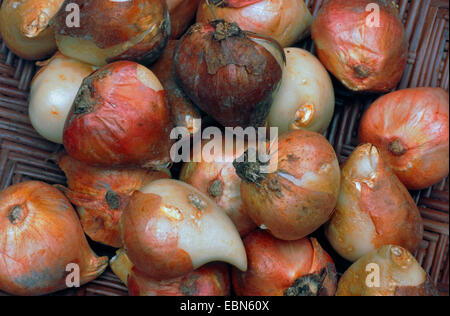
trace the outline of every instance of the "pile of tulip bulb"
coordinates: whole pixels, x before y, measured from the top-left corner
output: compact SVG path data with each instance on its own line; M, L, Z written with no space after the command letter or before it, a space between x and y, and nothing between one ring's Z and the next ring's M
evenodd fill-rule
M4 0L0 10L0 35L10 51L26 60L35 60L40 67L31 84L29 103L29 120L40 135L64 148L53 157L68 178L65 186L33 181L13 185L0 192L0 290L15 295L43 295L66 289L67 264L77 263L82 285L100 276L108 266L127 286L130 295L150 296L167 295L196 296L293 296L438 295L437 290L413 256L423 237L422 217L408 190L419 190L438 183L449 174L449 95L442 88L412 88L392 92L400 81L408 58L408 42L394 2L377 0L326 0L314 20L303 0L143 0L121 1L95 0ZM248 151L225 147L222 161L189 160L175 175L171 168L172 128L184 127L191 138L202 131L194 122L203 118L216 127L277 127L279 132L276 171L259 173L260 162L245 161ZM379 98L367 109L360 121L359 145L341 166L334 150L323 135L333 118L335 102L335 81L353 93L379 93ZM113 258L96 256L88 243L87 238L117 250ZM380 27L366 26L368 3L379 5ZM338 278L334 261L343 258L354 263ZM294 46L311 35L317 55ZM319 229L333 249L333 259L314 237ZM380 267L375 287L367 283L367 266ZM69 26L68 17L78 8L79 27Z

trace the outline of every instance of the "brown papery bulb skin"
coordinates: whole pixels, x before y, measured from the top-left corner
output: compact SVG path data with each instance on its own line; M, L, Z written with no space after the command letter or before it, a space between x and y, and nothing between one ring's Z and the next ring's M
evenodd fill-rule
M15 55L27 60L39 60L48 57L57 50L53 29L49 27L49 23L53 16L57 13L64 1L65 0L3 0L0 11L0 35L2 40Z
M244 206L253 221L262 229L267 229L276 238L284 240L297 240L305 237L313 232L330 219L336 204L340 186L340 172L337 157L332 147L324 137L317 133L304 130L297 130L282 134L278 140L278 163L275 173L260 173L253 162L235 163L237 174L242 178L241 189L241 195Z
M253 32L271 37L278 41L282 47L288 47L301 40L309 34L313 19L308 9L303 0L227 0L223 1L219 0L208 0L212 3L217 3L214 7L215 13L219 19L223 19L229 22L235 22L244 30ZM216 19L209 7L206 0L201 0L197 14L197 22L206 23Z
M170 21L168 8L165 0L144 0L122 1L98 0L74 0L70 2L79 6L80 10L80 27L73 27L67 23L68 12L61 9L53 21L58 48L63 54L97 66L102 66L118 60L129 60L150 64L157 59L167 42L170 31Z
M208 197L193 187L183 182L174 180L157 180L135 192L132 197L120 220L122 238L128 257L137 269L152 279L159 280L171 279L183 276L208 263L218 261L226 262L236 266L242 270L246 270L247 266L245 250L239 235L232 222L218 206Z
M117 250L115 255L110 261L110 267L113 273L126 285L128 285L128 280L132 270L134 266L127 254L125 249L121 249Z
M325 252L315 238L308 238L295 241L284 241L276 239L266 232L259 230L248 235L244 240L247 253L249 266L247 271L243 272L233 269L232 281L234 290L238 296L334 296L337 285L337 277L334 263L329 255Z
M202 150L207 146L217 146L217 148L222 148L222 157L212 162L205 161L202 157L196 157L190 162L184 164L179 179L195 187L215 201L218 206L223 209L233 222L238 230L241 236L245 236L257 227L248 214L243 205L240 192L240 186L242 181L237 174L232 162L244 153L245 147L243 145L241 150L236 149L236 141L229 141L229 146L226 145L227 137L222 138L217 138L203 145Z
M376 250L372 251L361 258L350 267L343 275L339 281L336 296L440 296L431 279L416 260L411 253L402 247L391 245L386 245Z
M195 17L200 0L166 0L170 14L171 30L170 39L178 39L186 30Z
M152 72L143 66L133 62L125 61L120 61L108 65L94 73L85 79L77 95L65 125L63 136L63 143L66 150L71 156L90 165L110 167L125 166L153 167L157 168L166 165L170 161L169 153L171 144L170 133L173 126L163 86Z
M418 247L423 237L423 225L420 213L409 192L387 165L377 148L370 144L365 144L356 148L342 167L342 173L341 189L335 213L326 228L326 235L331 244L340 255L350 261L355 261L366 254L386 244L393 244L401 246L414 253Z
M388 164L404 185L409 189L417 190L424 189L437 183L447 176L449 172L449 94L441 88L412 88L396 91L381 97L372 104L362 118L359 131L359 139L361 143L369 142L377 146Z
M79 161L67 155L60 155L58 162L59 165L66 175L68 188L61 188L65 194L76 207L84 230L89 237L93 240L110 246L118 248L122 246L122 242L119 230L119 220L133 192L139 189L152 181L165 178L170 178L170 173L140 168L107 168L93 167Z
M175 54L175 71L178 82L184 91L198 107L224 126L229 127L238 127L259 126L263 124L269 112L272 101L281 81L284 53L277 43L273 40L245 33L235 24L231 24L223 21L215 21L208 24L199 23L192 26L179 42Z
M69 274L66 270L69 264L77 264L79 268L81 285L91 281L103 273L108 264L108 257L97 257L90 248L84 234L75 211L65 196L57 189L47 184L41 182L31 181L10 186L0 193L0 290L16 295L42 295L58 291L67 288L66 279Z
M408 44L405 31L394 2L379 0L334 0L325 2L318 13L312 26L312 35L319 58L326 68L348 88L354 91L387 92L396 87L400 80L405 68L408 56ZM377 21L373 10L366 10L371 5L376 5L379 9L379 26L375 25Z
M201 117L194 105L176 82L175 77L174 54L178 41L171 40L168 43L161 56L155 64L151 68L151 69L161 82L165 89L168 102L171 110L172 119L176 127L185 127L191 135L192 135L200 131L200 126L193 121L201 118Z
M212 263L204 266L179 278L159 281L149 278L144 274L140 272L136 269L132 269L128 281L128 290L130 296L230 296L230 272L228 266L222 263Z

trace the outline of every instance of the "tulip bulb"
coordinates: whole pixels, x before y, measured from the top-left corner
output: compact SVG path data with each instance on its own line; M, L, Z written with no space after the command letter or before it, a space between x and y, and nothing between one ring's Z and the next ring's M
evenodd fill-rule
M60 188L70 200L77 208L81 223L86 234L93 240L117 248L121 247L122 243L119 231L119 220L122 214L123 210L126 206L130 197L134 191L155 180L165 178L170 178L170 171L153 171L149 169L137 168L109 168L93 167L79 161L66 154L61 154L58 160L59 167L63 170L67 178L67 188L60 186Z
M49 22L58 11L65 0L3 0L0 11L0 36L4 42L13 53L24 59L31 60L37 60L45 58L51 55L57 49L53 30L49 26Z
M103 273L108 263L107 257L97 257L90 248L76 214L70 203L60 191L49 185L41 182L31 181L11 186L0 193L0 290L16 295L42 295L58 291L67 288L66 279L69 273L66 269L72 269L78 266L81 285L91 281Z
M413 190L424 189L442 181L449 174L449 93L440 88L411 88L396 91L382 96L370 106L361 119L359 131L359 142L364 143L369 142L377 146L393 171L407 188Z
M337 277L335 267L331 258L314 238L309 238L293 241L284 241L276 239L266 232L259 230L251 233L244 239L249 265L248 272L233 270L233 286L236 293L241 296L333 296L336 290Z
M230 293L230 272L227 265L223 263L211 263L191 272L184 276L172 279L158 281L147 277L146 275L134 268L130 272L128 289L131 296L228 296Z
M186 30L192 21L195 16L200 0L166 0L170 14L171 30L170 39L178 39Z
M236 23L230 23L223 21L215 21L207 24L198 23L191 27L180 41L175 51L175 73L177 81L182 89L197 106L225 127L236 127L261 126L267 117L274 97L280 85L285 56L281 47L275 40L259 35L242 31Z
M319 59L328 70L344 85L352 91L387 92L395 88L403 75L408 58L408 38L397 10L395 1L375 0L335 0L324 2L314 20L311 30L312 35ZM377 7L376 14L366 11L371 6Z
M193 187L180 181L172 180L157 180L142 188L134 193L121 219L121 227L122 237L128 256L137 269L141 271L151 278L158 280L180 277L210 262L221 261L231 264L244 271L247 269L246 253L238 232L232 222L220 208L208 197Z
M79 26L75 27L67 23L68 12L61 9L52 21L55 31L56 42L59 49L63 54L97 66L102 66L118 60L130 60L150 64L156 60L166 44L170 34L170 20L166 0L138 0L128 1L90 0L71 0L70 3L77 5L79 9Z
M29 115L32 125L41 136L51 141L59 144L63 144L63 133L64 125L75 98L84 78L88 77L97 68L93 66L65 56L58 52L52 58L47 61L37 64L43 67L37 72L32 81L29 102Z
M335 208L340 186L340 171L338 161L333 148L322 135L304 130L295 130L284 134L278 139L276 172L262 174L260 162L253 162L245 158L243 163L236 160L234 164L238 176L242 179L241 186L241 196L244 208L250 217L260 228L268 230L274 237L284 240L299 240L314 232L329 220Z
M207 143L203 144L202 151L212 143L217 148L222 148L222 157L216 161L205 161L202 156L201 152L190 162L185 163L181 171L180 180L190 184L209 196L228 215L235 225L242 237L257 228L256 224L252 221L243 205L240 192L241 180L237 174L232 162L244 153L246 146L238 149L237 141L231 141L228 136L222 138L217 138Z
M83 80L65 124L63 135L63 144L69 155L80 161L96 166L113 167L132 166L162 168L169 163L169 153L171 145L170 136L172 122L164 88L156 76L147 68L134 62L126 61L118 61L101 68Z
M202 118L194 105L178 85L175 79L174 70L175 66L174 61L174 53L179 41L171 40L168 43L161 56L155 64L151 68L152 71L157 77L160 80L166 91L167 100L171 110L172 119L176 127L185 127L191 135L195 134L200 131L201 127L200 124L195 124L195 120L199 120Z
M303 0L208 0L202 0L199 6L197 14L197 22L208 22L216 18L223 19L229 22L236 22L244 30L253 32L274 38L284 47L292 45L309 35L313 18L307 6ZM208 2L214 5L214 14L210 8Z
M326 229L327 238L338 253L348 260L355 261L366 254L386 244L395 244L406 248L412 252L416 250L423 236L423 226L421 216L417 207L408 191L387 165L376 147L370 144L365 144L356 148L355 150L342 167L342 175L341 188L335 212Z
M152 279L136 269L123 248L116 252L116 256L111 259L110 264L112 270L121 281L128 286L129 295L134 296L225 296L230 294L230 272L227 265L223 263L214 263L208 264L183 276L171 279L159 280Z
M427 274L412 255L412 254L402 247L390 245L386 245L365 255L352 265L344 274L341 278L338 285L337 296L436 296L439 294Z
M333 117L335 102L335 97L332 82L328 73L321 63L314 55L307 51L299 48L290 47L285 49L285 52L287 61L280 89L272 105L270 113L268 118L270 126L279 128L280 135L290 130L304 129L319 133L324 133L327 129Z

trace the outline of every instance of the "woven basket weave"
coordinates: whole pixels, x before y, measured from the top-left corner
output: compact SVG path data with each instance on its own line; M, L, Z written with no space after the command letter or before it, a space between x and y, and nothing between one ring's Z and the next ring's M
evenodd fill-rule
M10 52L0 38L0 190L13 184L29 180L38 180L53 184L65 184L64 174L49 158L51 154L59 150L59 146L42 139L33 129L28 118L28 97L30 82L36 70L34 62L24 61ZM445 0L397 0L401 17L405 25L410 47L408 63L403 77L398 88L430 86L449 90L449 3ZM443 295L448 295L449 287L449 183L448 178L439 184L419 192L412 192L424 219L425 233L420 248L416 254L418 261L430 275ZM334 147L341 162L350 154L357 145L357 132L359 119L364 111L378 96L354 95L337 88L337 104L335 116L326 136ZM127 295L127 288L108 270L98 279L79 289L64 291L56 294L70 296L105 295L110 296ZM305 0L314 16L324 0ZM109 249L93 244L94 249L99 255L112 254ZM300 46L309 50L314 50L311 40L305 40ZM7 295L0 292L0 296Z

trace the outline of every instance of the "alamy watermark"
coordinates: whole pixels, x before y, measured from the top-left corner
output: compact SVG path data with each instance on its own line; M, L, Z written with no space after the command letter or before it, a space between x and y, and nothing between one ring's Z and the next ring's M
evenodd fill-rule
M77 288L81 286L80 281L80 268L78 264L74 263L69 263L66 267L66 272L70 272L69 273L66 277L66 287L69 288Z
M171 161L175 163L184 162L208 162L227 163L236 162L241 163L245 162L258 163L260 173L272 173L277 170L278 158L278 127L249 127L245 128L239 127L226 127L224 131L216 127L207 127L201 133L197 133L191 136L187 128L183 127L176 127L171 131L170 138L176 141L170 151ZM201 131L201 120L197 119L193 121L195 126ZM232 152L236 153L236 155L224 155ZM242 154L246 151L246 155Z
M70 3L66 5L65 11L69 13L67 14L66 19L66 23L67 27L72 28L76 27L77 28L81 27L80 26L80 8L78 4L72 3Z
M68 3L66 6L65 11L68 12L66 19L66 23L67 27L73 28L75 27L80 28L80 8L78 4L74 3ZM370 12L366 19L366 26L371 27L380 27L380 9L379 4L375 3L370 3L366 5L365 10L366 12ZM130 0L108 0L111 2L125 2Z
M171 139L178 140L172 148L170 153L173 163L184 162L188 162L192 159L197 162L203 161L207 162L258 162L260 165L260 173L271 173L276 171L278 159L278 129L261 127L259 128L248 127L244 129L240 127L226 127L224 134L219 128L213 127L209 127L204 130L201 135L196 133L192 139L188 130L183 127L176 127L171 134ZM245 146L248 150L244 160L244 155L237 157L233 157L233 161L229 161L230 157L224 157L221 146L216 146L217 142L212 141L208 144L202 146L202 141L209 140L216 138L225 138L225 147L233 143L229 138L235 138L236 152L242 152ZM78 4L74 3L68 3L64 9L67 13L66 22L67 27L80 27L80 8ZM365 11L369 13L366 19L366 26L371 27L380 27L380 6L376 3L370 3L365 6ZM112 2L123 2L129 0L108 0ZM195 124L201 124L201 120L196 120ZM225 148L225 152L229 152L230 148Z
M371 263L366 266L366 271L368 274L366 278L366 286L370 288L380 288L381 284L381 277L380 266L375 263Z
M366 19L366 26L369 27L380 27L380 8L378 4L376 3L370 3L365 7L366 12L370 12Z

